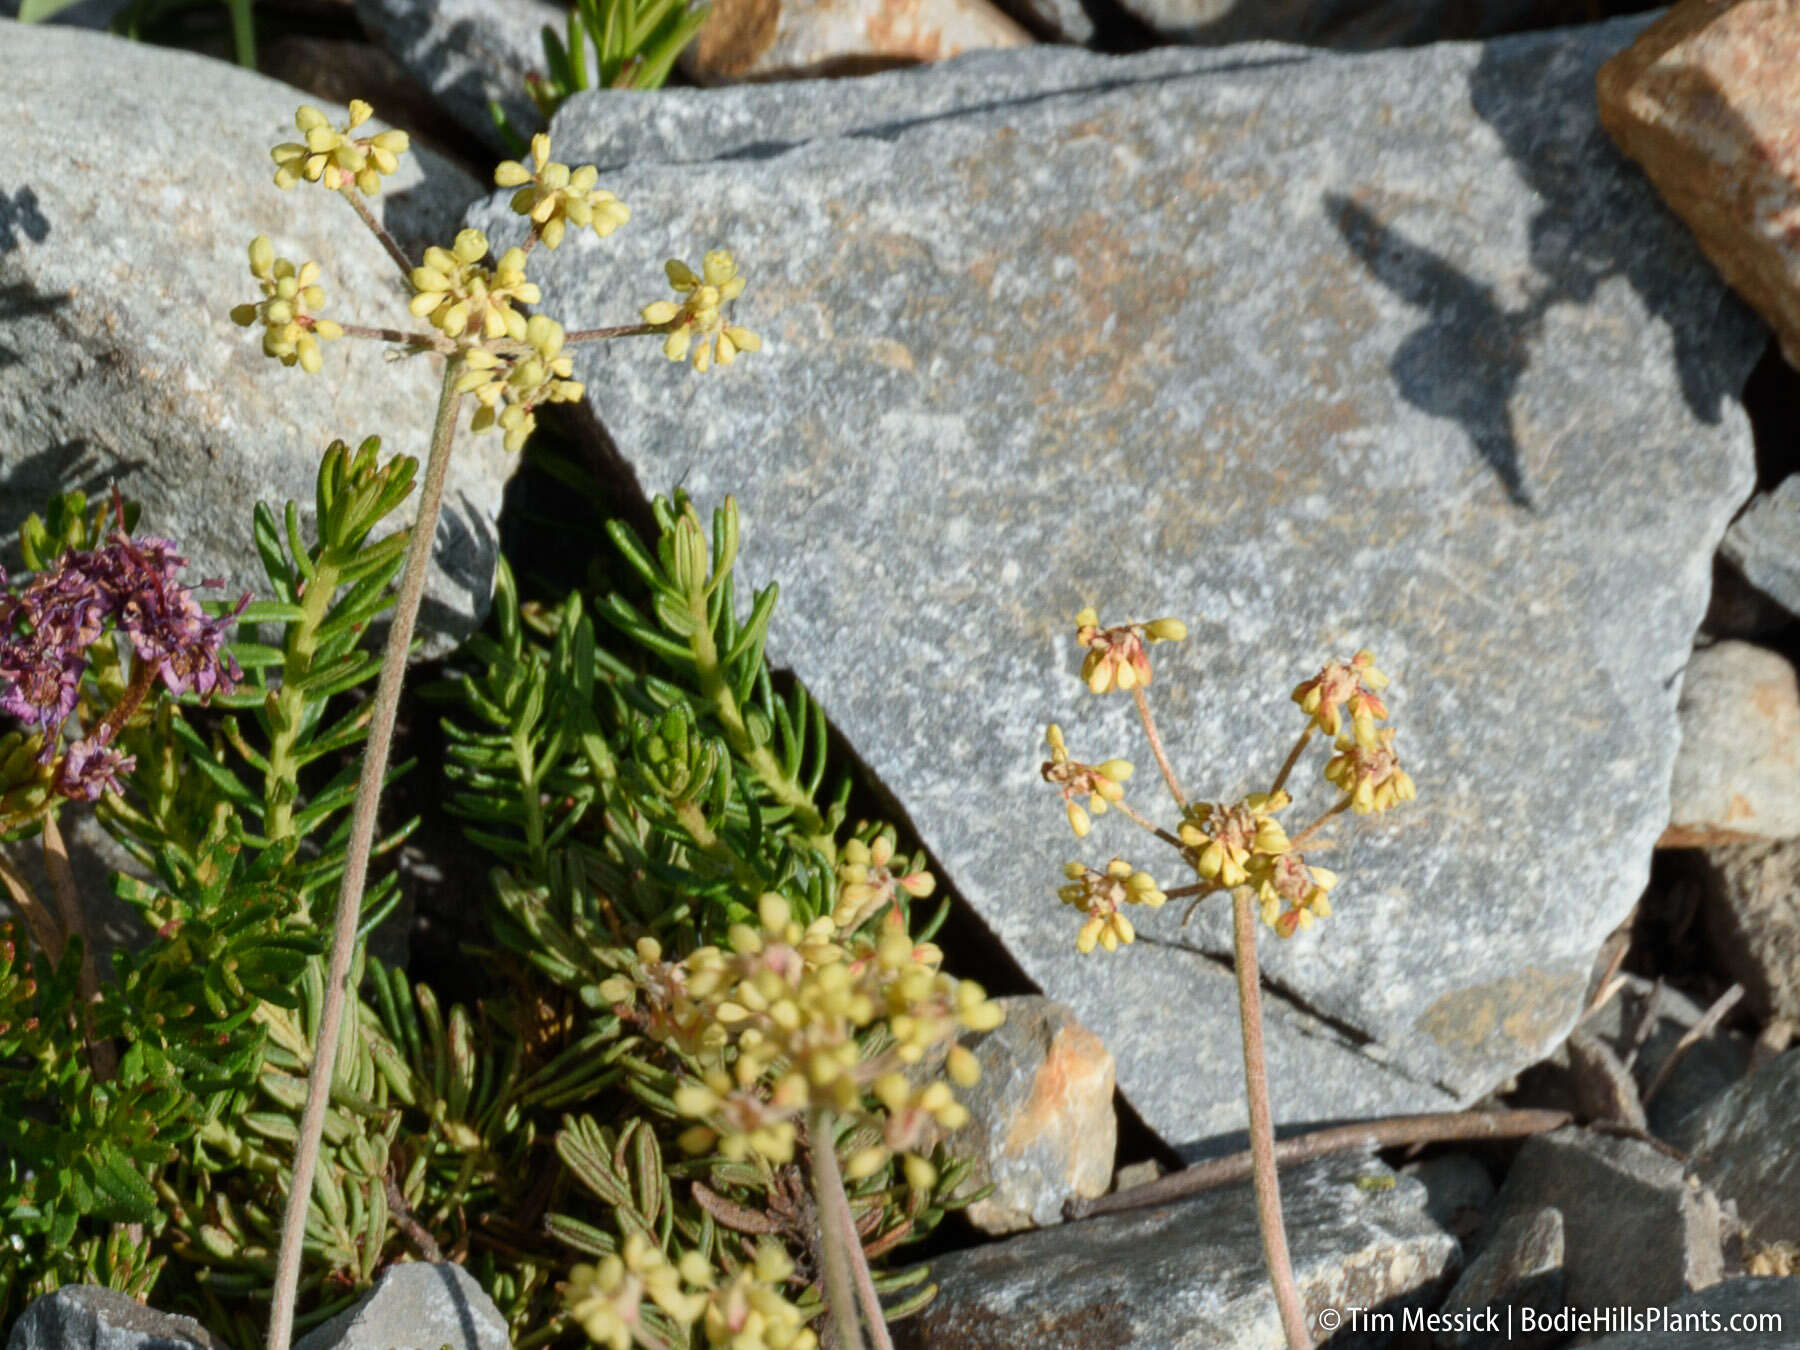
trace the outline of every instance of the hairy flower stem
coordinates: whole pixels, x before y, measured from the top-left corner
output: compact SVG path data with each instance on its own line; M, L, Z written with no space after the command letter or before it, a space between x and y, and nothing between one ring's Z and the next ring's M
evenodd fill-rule
M1316 727L1310 723L1297 740L1280 769L1269 791L1271 796L1281 791L1313 735Z
M345 869L338 900L324 1001L296 1145L276 1267L267 1342L268 1350L289 1350L307 1215L334 1068L351 964L379 805L414 626L426 582L461 398L454 388L462 366L454 356L446 364L419 504L383 658L349 836Z
M355 187L348 185L341 189L341 194L349 203L367 228L371 231L400 270L403 279L410 282L413 265L399 244L370 210Z
M1159 826L1121 800L1112 803L1112 808L1118 811L1140 827L1151 833L1164 842L1179 850L1182 846L1180 838Z
M1142 686L1135 686L1131 692L1148 740L1165 782L1179 809L1186 811L1187 800L1168 758Z
M569 332L565 334L565 343L570 344L637 336L644 336L667 332L670 325L656 325L641 323Z
M819 1217L821 1254L826 1297L836 1334L837 1350L864 1350L859 1330L851 1267L853 1250L860 1256L860 1242L852 1224L847 1223L848 1207L836 1154L834 1124L829 1108L815 1107L808 1114L807 1134L815 1202Z
M1330 819L1342 813L1350 807L1352 798L1347 795L1324 812L1297 835L1290 838L1289 851L1297 851L1308 843Z
M1289 1350L1310 1350L1312 1343L1292 1271L1282 1216L1269 1100L1260 997L1260 978L1256 950L1256 922L1250 888L1241 886L1233 889L1234 949L1244 1060L1254 1191L1265 1259Z

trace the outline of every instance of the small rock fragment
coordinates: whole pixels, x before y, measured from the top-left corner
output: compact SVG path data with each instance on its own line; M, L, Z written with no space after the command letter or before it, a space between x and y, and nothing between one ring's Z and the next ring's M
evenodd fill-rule
M1603 66L1597 79L1601 122L1626 154L1638 161L1672 210L1686 223L1721 274L1776 330L1788 362L1800 367L1800 234L1792 226L1800 207L1800 141L1791 132L1800 119L1800 10L1788 0L1684 0L1641 34L1631 46Z
M1792 615L1800 615L1800 473L1790 475L1774 488L1756 496L1727 530L1720 551L1758 591L1771 599Z
M1800 1240L1800 1141L1793 1126L1800 1117L1800 1052L1790 1051L1775 1058L1719 1096L1683 1133L1693 1169L1722 1198L1735 1201L1740 1219L1756 1244Z
M1464 1153L1445 1153L1425 1160L1408 1164L1401 1169L1401 1175L1415 1179L1425 1186L1427 1212L1442 1227L1460 1238L1467 1238L1482 1226L1495 1199L1496 1187L1484 1164L1472 1155Z
M1116 1140L1113 1059L1097 1036L1080 1024L1067 1006L1036 995L996 1000L1006 1009L1006 1020L998 1029L967 1040L982 1069L980 1081L958 1094L971 1113L970 1122L952 1135L948 1145L957 1156L972 1159L969 1186L994 1185L994 1193L967 1208L969 1220L984 1231L999 1234L1060 1222L1064 1201L1073 1197L1091 1198L1105 1193L1112 1174Z
M985 0L715 0L710 16L681 58L682 69L702 84L871 73L882 69L931 62L976 50L1027 45L1034 41L1024 28Z
M1439 1310L1442 1315L1463 1319L1458 1329L1435 1337L1442 1350L1464 1350L1504 1344L1542 1345L1558 1337L1508 1336L1507 1329L1517 1327L1521 1312L1548 1313L1563 1307L1564 1233L1562 1215L1554 1206L1543 1206L1514 1213L1500 1223L1477 1257L1468 1265Z
M6 1342L7 1350L151 1350L224 1350L223 1344L191 1317L163 1313L141 1304L123 1292L104 1287L77 1285L65 1286L33 1302L16 1321Z
M312 1331L297 1343L294 1350L436 1350L447 1345L453 1350L509 1350L507 1323L487 1295L462 1266L451 1263L405 1263L390 1267L360 1301Z
M1778 843L1727 845L1703 850L1701 866L1705 888L1702 915L1714 952L1730 977L1744 985L1750 1009L1761 1018L1800 1018L1800 839Z
M1671 786L1671 826L1692 831L1720 830L1769 839L1790 839L1800 835L1800 689L1793 666L1779 653L1741 641L1724 641L1695 651L1687 666L1679 704L1681 743Z
M1647 1125L1644 1110L1633 1075L1612 1047L1592 1033L1579 1026L1572 1031L1567 1043L1577 1117L1583 1121L1619 1125L1642 1131Z
M1565 1284L1568 1305L1582 1309L1659 1304L1719 1280L1722 1270L1719 1202L1712 1192L1693 1182L1672 1156L1641 1140L1570 1127L1530 1139L1521 1150L1499 1196L1501 1223L1520 1213L1554 1205L1563 1217Z

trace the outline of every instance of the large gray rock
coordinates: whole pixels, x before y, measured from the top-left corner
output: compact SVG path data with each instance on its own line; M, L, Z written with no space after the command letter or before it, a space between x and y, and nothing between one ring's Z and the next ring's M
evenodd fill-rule
M1727 531L1720 550L1759 591L1781 604L1788 612L1800 616L1800 472L1790 475L1773 489L1757 495Z
M1583 1309L1664 1304L1684 1293L1716 1282L1722 1274L1721 1215L1717 1197L1690 1178L1674 1157L1643 1140L1569 1128L1529 1139L1518 1155L1499 1196L1499 1231L1514 1217L1552 1207L1561 1212L1563 1283L1569 1305Z
M1191 1199L1068 1224L936 1258L930 1268L940 1292L921 1314L894 1325L895 1342L903 1350L993 1350L1029 1345L1057 1346L1058 1350L1110 1350L1123 1344L1169 1350L1261 1350L1281 1343L1280 1327L1263 1260L1251 1186L1248 1182ZM1282 1174L1284 1216L1296 1281L1311 1324L1328 1334L1348 1309L1394 1311L1433 1300L1457 1262L1457 1242L1426 1215L1423 1186L1395 1175L1377 1159L1349 1156L1310 1164Z
M314 377L264 358L256 332L238 328L227 315L233 304L260 298L245 257L250 238L265 232L285 257L321 262L329 316L354 323L411 326L396 269L346 205L318 187L282 192L273 186L269 147L294 136L293 112L305 97L270 80L206 58L74 30L27 27L0 21L0 123L8 128L0 154L0 329L0 545L56 490L79 487L97 496L112 482L144 504L144 529L174 538L194 561L190 575L226 577L230 595L259 583L249 510L256 500L297 499L310 520L317 462L330 440L380 434L385 452L425 453L439 380L435 358L390 362L375 344L347 339L326 346L323 373ZM501 491L515 461L491 437L463 440L452 470L422 625L430 650L440 654L479 623L490 599ZM370 204L410 246L449 238L477 188L469 177L435 155L416 151Z
M1796 1138L1795 1122L1800 1119L1800 1051L1790 1051L1772 1059L1727 1090L1686 1127L1678 1144L1688 1151L1694 1171L1724 1199L1735 1201L1739 1217L1757 1244L1800 1241L1800 1143Z
M744 504L743 576L784 585L769 651L804 680L920 831L947 873L1047 995L1069 1004L1117 1057L1120 1086L1154 1129L1190 1152L1243 1124L1242 1083L1228 925L1217 901L1184 931L1178 904L1139 916L1140 943L1120 955L1077 957L1073 917L1053 897L1063 860L1126 851L1173 885L1175 863L1114 815L1078 846L1038 772L1045 723L1064 722L1078 756L1145 755L1127 700L1092 698L1075 680L1074 614L1091 601L1116 619L1184 616L1191 644L1157 650L1163 734L1197 794L1232 796L1265 782L1301 725L1287 692L1325 660L1369 645L1381 656L1420 800L1392 819L1339 830L1337 915L1307 936L1265 944L1275 1114L1313 1121L1468 1102L1558 1043L1578 1013L1595 948L1638 898L1667 812L1677 692L1720 532L1751 486L1750 438L1736 395L1766 338L1600 132L1592 114L1593 69L1637 30L1631 22L1528 39L1369 57L1164 53L1142 62L1066 55L1032 94L1033 64L989 56L990 90L961 78L961 61L900 77L633 103L573 99L554 127L559 158L636 161L606 179L636 214L604 247L578 239L539 264L548 309L573 327L621 322L650 297L661 259L729 244L750 281L736 318L766 335L765 349L702 383L641 347L584 348L577 367L641 483ZM724 109L719 138L637 155L709 107ZM1308 760L1296 819L1328 800ZM1168 819L1147 766L1132 799ZM472 214L494 233L510 228L497 199ZM896 89L926 111L896 121Z
M1679 707L1681 745L1672 780L1670 822L1677 830L1702 834L1718 831L1777 840L1800 837L1800 686L1794 667L1778 652L1744 642L1726 641L1695 651L1685 673Z
M1609 1325L1597 1329L1618 1328L1589 1344L1589 1350L1666 1350L1675 1343L1688 1350L1800 1350L1800 1278L1738 1278L1681 1297L1665 1307L1609 1310ZM1639 1325L1618 1325L1636 1321Z
M294 1350L441 1350L508 1350L510 1343L506 1321L472 1276L458 1263L406 1263L390 1267L363 1298L298 1341Z
M544 0L355 0L356 13L369 33L379 40L464 128L496 152L511 154L493 119L489 103L498 103L517 132L528 137L542 119L529 93L528 77L547 73L542 31L546 25L567 42L569 7Z
M34 1301L15 1322L6 1342L6 1350L197 1350L224 1350L223 1345L193 1318L163 1313L141 1304L123 1292L102 1286L67 1286Z

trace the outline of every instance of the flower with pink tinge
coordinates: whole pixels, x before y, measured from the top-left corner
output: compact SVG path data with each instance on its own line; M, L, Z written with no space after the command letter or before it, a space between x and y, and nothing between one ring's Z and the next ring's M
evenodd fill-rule
M1283 940L1299 929L1309 929L1316 918L1330 917L1331 907L1327 893L1337 880L1336 875L1325 869L1307 866L1301 854L1290 852L1273 857L1256 859L1258 865L1251 868L1262 918Z
M1335 743L1336 753L1325 768L1325 777L1349 796L1352 811L1358 814L1375 814L1416 797L1416 788L1411 778L1400 766L1394 746L1395 732L1393 728L1377 728L1357 724L1355 736L1339 736Z
M1146 642L1177 641L1186 637L1186 626L1179 620L1171 618L1101 628L1095 609L1087 607L1077 614L1077 641L1088 650L1081 669L1081 678L1095 694L1104 694L1114 687L1126 692L1151 683L1152 672L1145 649Z
M1094 815L1105 814L1110 803L1121 801L1124 795L1123 784L1131 775L1135 768L1129 761L1114 758L1096 766L1082 763L1070 757L1060 726L1052 724L1045 735L1053 758L1041 765L1041 775L1045 781L1057 787L1065 803L1065 810L1072 829L1078 838L1085 837L1091 828L1090 812ZM1085 795L1089 803L1085 809L1074 799Z
M1178 832L1186 855L1202 878L1226 887L1242 886L1249 878L1249 870L1256 857L1273 857L1288 851L1288 836L1273 814L1285 808L1292 800L1285 791L1272 794L1256 793L1230 805L1205 802L1190 803Z
M1317 675L1295 687L1292 698L1324 733L1334 737L1339 734L1342 722L1340 709L1347 705L1353 721L1360 725L1387 719L1388 710L1379 693L1390 681L1376 666L1373 654L1366 649L1358 651L1349 661L1329 661Z

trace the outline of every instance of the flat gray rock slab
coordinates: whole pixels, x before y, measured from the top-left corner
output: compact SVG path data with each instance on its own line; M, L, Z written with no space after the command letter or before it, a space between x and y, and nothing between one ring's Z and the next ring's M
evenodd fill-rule
M507 1350L510 1345L506 1321L472 1276L460 1265L447 1263L406 1263L390 1267L359 1302L313 1330L295 1344L295 1350L442 1350Z
M1252 1190L1248 1182L1184 1201L1068 1224L937 1258L929 1266L940 1293L920 1314L894 1325L895 1344L905 1350L1008 1350L1034 1344L1066 1350L1109 1350L1126 1345L1172 1350L1261 1350L1281 1343L1280 1323L1263 1264ZM1409 1303L1429 1304L1457 1262L1457 1242L1426 1215L1424 1186L1396 1175L1375 1158L1350 1156L1314 1163L1282 1173L1283 1207L1296 1282L1311 1324L1325 1333L1352 1308L1396 1310Z
M1261 0L1119 0L1123 9L1168 40L1216 45L1270 39L1353 50L1368 50L1443 41L1488 37L1569 22L1573 12L1551 0L1311 0L1297 4L1271 4Z
M6 1341L6 1350L225 1350L223 1345L193 1318L163 1313L139 1303L123 1292L105 1287L69 1285L34 1301L15 1322Z
M455 120L495 152L511 154L491 115L490 104L497 101L518 133L528 138L542 120L528 90L527 76L547 73L541 29L549 25L566 43L570 7L543 0L354 0L355 10L364 27L432 94Z
M1039 774L1046 723L1062 722L1078 758L1129 755L1141 764L1132 800L1168 819L1127 700L1093 698L1075 680L1074 614L1090 602L1117 620L1181 615L1191 640L1159 650L1154 697L1173 756L1196 795L1232 797L1266 783L1301 724L1287 693L1326 659L1369 646L1380 655L1419 801L1390 819L1340 832L1335 917L1291 942L1265 941L1275 1115L1295 1124L1470 1101L1556 1044L1575 1019L1598 943L1639 897L1668 808L1677 694L1723 526L1751 489L1751 440L1737 394L1767 338L1602 134L1593 116L1593 71L1637 31L1636 21L1522 39L1366 57L1209 54L1079 62L1033 95L1022 64L992 97L958 84L909 121L842 85L735 91L725 107L769 133L749 142L731 121L711 161L697 139L668 163L634 160L606 180L635 211L630 228L535 260L548 311L574 327L624 322L654 296L662 259L729 245L750 282L735 312L767 345L709 381L675 380L652 349L583 349L577 371L646 490L739 495L746 523L741 577L784 586L769 651L804 680L909 817L948 875L1047 995L1069 1004L1117 1057L1120 1087L1155 1130L1190 1154L1242 1127L1242 1081L1227 921L1215 905L1183 931L1178 903L1140 916L1140 942L1120 955L1079 958L1071 915L1054 897L1064 859L1124 853L1175 885L1177 867L1115 814L1079 846ZM557 121L556 155L575 164L658 143L622 103L582 100ZM1295 817L1329 800L1311 759ZM507 229L503 202L472 213L493 234ZM906 79L958 81L957 62Z
M1800 616L1800 473L1790 475L1770 491L1758 494L1727 531L1720 550L1758 590L1779 603L1789 612Z
M12 553L19 524L57 491L79 487L98 499L112 483L144 504L143 529L175 540L194 562L188 576L226 578L225 596L261 587L249 512L254 501L296 499L310 522L317 464L329 441L380 434L384 451L425 455L440 376L432 360L388 361L379 345L347 339L325 345L325 369L313 377L264 357L258 332L235 326L230 307L261 297L246 260L250 239L267 233L281 256L321 262L327 317L369 325L410 326L400 275L345 203L316 186L284 192L273 187L269 147L295 137L293 114L305 94L219 61L87 32L0 23L0 124L8 129L0 150L0 548ZM478 625L490 602L501 491L516 462L492 438L465 438L453 466L420 629L437 655ZM461 212L480 189L467 175L429 152L410 151L371 207L411 247L452 238Z

